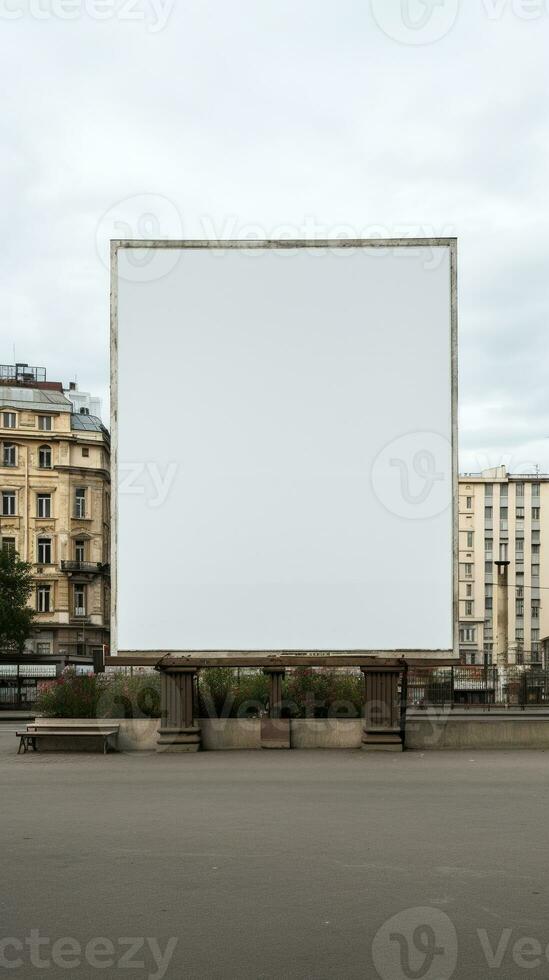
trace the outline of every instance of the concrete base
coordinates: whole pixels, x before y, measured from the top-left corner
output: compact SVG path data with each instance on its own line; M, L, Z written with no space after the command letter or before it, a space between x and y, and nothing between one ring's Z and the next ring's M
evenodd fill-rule
M367 751L403 752L403 745L400 731L372 729L363 730L361 749Z
M266 749L290 749L290 719L277 719L261 718L261 748Z
M201 744L201 735L199 727L190 727L185 729L165 728L160 728L156 751L164 753L196 752L200 750Z

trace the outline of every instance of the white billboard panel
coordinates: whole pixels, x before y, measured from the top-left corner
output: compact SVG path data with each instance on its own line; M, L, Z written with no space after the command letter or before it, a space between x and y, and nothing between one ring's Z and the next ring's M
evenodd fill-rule
M279 650L452 651L455 640L455 506L456 492L455 241L412 242L197 243L113 243L113 434L115 470L113 641L117 651Z

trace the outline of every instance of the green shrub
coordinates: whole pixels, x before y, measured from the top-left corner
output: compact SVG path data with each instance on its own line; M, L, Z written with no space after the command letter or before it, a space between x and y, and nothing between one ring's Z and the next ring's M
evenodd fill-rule
M360 717L363 704L363 680L361 675L345 673L332 669L301 667L287 673L282 685L282 715L286 717L304 718L309 717ZM261 670L225 668L208 668L199 673L199 717L256 717L266 712L268 707L270 686L269 679Z
M137 670L132 674L121 671L98 674L78 675L73 668L67 668L60 677L40 685L36 707L38 712L49 717L70 718L160 718L160 674ZM282 713L284 717L305 718L339 717L346 718L361 717L363 702L363 676L332 669L302 667L287 672L282 688ZM214 718L259 717L268 711L270 680L260 669L208 668L199 672L197 716Z
M74 668L66 668L60 677L40 685L36 706L37 711L47 717L68 718L127 718L160 717L160 679L158 674L142 673L131 675L122 672L99 674L77 674Z
M262 671L245 669L239 670L232 668L206 668L199 673L199 717L255 717L265 712L269 694L269 681Z
M102 692L101 688L100 677L94 674L82 675L77 675L75 670L67 667L62 674L53 681L40 684L36 707L38 712L48 717L67 718L98 718L98 707Z

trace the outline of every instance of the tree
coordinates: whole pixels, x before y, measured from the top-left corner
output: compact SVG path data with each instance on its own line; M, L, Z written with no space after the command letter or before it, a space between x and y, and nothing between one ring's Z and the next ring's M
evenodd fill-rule
M34 615L33 611L27 604L33 588L33 583L31 577L31 565L21 560L17 553L0 550L0 650L23 651L26 640L32 632Z

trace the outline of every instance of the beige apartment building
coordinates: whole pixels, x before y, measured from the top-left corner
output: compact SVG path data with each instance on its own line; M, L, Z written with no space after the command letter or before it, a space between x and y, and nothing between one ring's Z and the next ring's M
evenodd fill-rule
M467 663L549 663L549 475L511 475L501 466L478 474L466 474L459 477L459 627L461 660Z
M76 413L74 404L64 393L62 383L47 381L45 369L19 365L0 365L0 540L2 549L17 551L22 558L32 564L34 590L30 601L35 610L36 630L27 643L26 652L64 662L90 662L100 655L104 644L108 644L110 607L109 588L109 516L110 512L109 435L99 418L90 415L85 407Z

